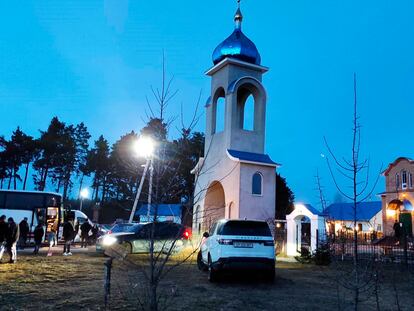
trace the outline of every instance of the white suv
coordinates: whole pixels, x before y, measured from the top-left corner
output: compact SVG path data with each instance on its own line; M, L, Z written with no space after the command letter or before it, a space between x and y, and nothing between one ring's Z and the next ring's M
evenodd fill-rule
M274 241L271 232L267 223L263 221L247 220L227 220L223 219L213 224L209 232L203 233L203 239L197 259L197 263L200 270L209 270L209 281L216 282L222 270L261 270L265 272L268 280L273 281L275 276L275 258Z

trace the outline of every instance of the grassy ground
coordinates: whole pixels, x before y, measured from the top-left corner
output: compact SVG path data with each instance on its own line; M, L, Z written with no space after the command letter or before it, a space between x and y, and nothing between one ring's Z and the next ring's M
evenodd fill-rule
M350 307L351 296L341 288L338 295L336 278L340 275L333 267L322 267L282 262L278 263L276 271L277 277L274 284L268 284L256 277L227 277L219 284L208 283L206 273L199 272L193 261L180 266L167 275L160 285L162 296L161 307L171 310L328 310L338 310L338 300L341 304L341 311ZM103 310L104 258L88 251L88 253L76 253L70 257L56 255L51 257L26 255L21 255L16 265L0 264L0 310ZM138 308L138 299L143 297L143 280L140 273L136 273L122 263L115 261L113 272L111 304L111 310L130 310ZM380 293L381 310L396 310L396 292L401 310L414 310L414 294L411 278L395 270L392 274L398 280L397 292L389 279L383 278ZM361 310L375 310L375 300L371 289L362 295ZM139 260L138 256L132 259Z

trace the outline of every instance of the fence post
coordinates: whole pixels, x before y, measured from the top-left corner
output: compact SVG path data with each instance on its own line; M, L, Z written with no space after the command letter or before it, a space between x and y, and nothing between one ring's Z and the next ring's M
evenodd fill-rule
M319 231L320 230L316 229L316 250L320 249L319 248Z
M404 255L404 262L407 267L408 265L408 254L407 243L408 245L407 240L407 234L404 233L403 237L403 241Z
M104 263L105 267L105 281L104 288L105 294L104 298L105 310L109 310L109 301L110 295L111 279L112 259L113 258L110 258Z

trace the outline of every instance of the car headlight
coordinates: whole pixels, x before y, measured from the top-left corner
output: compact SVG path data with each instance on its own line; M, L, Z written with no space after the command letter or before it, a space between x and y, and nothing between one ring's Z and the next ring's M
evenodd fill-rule
M104 236L102 242L103 245L106 246L110 246L116 243L117 241L118 240L114 237L110 236Z

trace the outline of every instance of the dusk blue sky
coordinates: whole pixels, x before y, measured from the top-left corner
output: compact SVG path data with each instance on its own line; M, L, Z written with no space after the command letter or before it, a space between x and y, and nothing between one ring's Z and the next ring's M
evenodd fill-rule
M112 143L124 133L142 128L146 109L145 96L150 96L150 86L160 84L162 51L166 54L167 74L176 76L173 86L180 91L166 112L172 117L177 116L181 102L187 112L192 112L201 89L204 103L210 92L210 80L203 73L212 66L211 54L216 46L232 32L236 0L176 1L107 0L103 1L27 1L1 2L0 7L0 134L8 137L19 124L26 133L38 136L38 129L45 129L53 115L68 123L85 122L94 138L102 134ZM278 170L287 180L299 201L317 203L314 179L315 172L319 167L327 198L332 201L336 193L322 155L327 153L323 143L324 134L340 156L350 156L353 94L353 72L357 72L359 110L362 126L363 154L371 158L373 173L399 156L413 156L414 50L413 1L375 1L243 0L243 32L257 45L262 57L262 64L271 68L263 80L268 92L266 138L266 153L283 166ZM375 192L385 189L382 178ZM197 128L204 131L204 115ZM170 136L177 135L173 127Z

